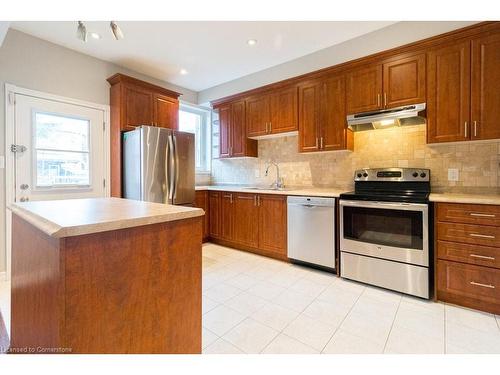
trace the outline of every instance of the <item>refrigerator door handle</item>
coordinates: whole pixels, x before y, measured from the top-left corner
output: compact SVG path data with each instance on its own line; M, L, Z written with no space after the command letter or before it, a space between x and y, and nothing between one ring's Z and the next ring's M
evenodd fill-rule
M175 200L175 199L177 195L177 189L179 182L179 157L177 143L177 139L175 135L176 134L172 134L173 144L174 145L173 152L173 162L174 166L173 175L174 176L173 181L173 199ZM175 203L175 201L174 202L171 203Z
M166 154L166 160L165 167L166 165L165 176L166 180L168 189L168 201L165 203L171 204L174 196L174 188L175 188L173 175L175 171L174 172L175 167L173 158L174 152L174 147L173 136L169 134L167 143Z

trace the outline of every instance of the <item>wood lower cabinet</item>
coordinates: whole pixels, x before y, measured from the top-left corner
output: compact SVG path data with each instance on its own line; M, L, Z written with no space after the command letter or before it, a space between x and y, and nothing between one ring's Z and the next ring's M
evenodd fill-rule
M209 209L210 205L209 200L209 195L208 191L196 191L195 196L195 201L194 206L202 209L206 212L202 220L203 234L203 241L205 241L209 238L210 234L210 214Z
M287 260L287 209L286 196L217 191L211 191L208 193L210 204L210 240L215 242L283 260Z
M436 299L497 314L500 312L500 206L488 205L438 203L435 210L437 220L435 232L436 236Z
M279 195L258 195L258 243L261 250L267 251L276 254L281 257L287 257L287 197Z

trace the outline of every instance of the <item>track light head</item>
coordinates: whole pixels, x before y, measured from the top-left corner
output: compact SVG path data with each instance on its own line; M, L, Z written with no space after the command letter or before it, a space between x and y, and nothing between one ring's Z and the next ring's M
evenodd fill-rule
M82 21L78 21L77 34L77 38L85 42L87 41L87 31L85 26Z
M112 33L115 39L118 40L123 39L124 37L123 33L119 27L115 22L116 21L111 21L110 24L110 28L111 26Z

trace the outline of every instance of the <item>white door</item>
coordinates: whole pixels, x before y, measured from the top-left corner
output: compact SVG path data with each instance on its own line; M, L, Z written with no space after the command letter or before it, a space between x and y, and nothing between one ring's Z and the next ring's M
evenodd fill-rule
M15 201L41 200L101 197L105 195L105 163L104 110L24 95L16 94L15 101L15 177Z

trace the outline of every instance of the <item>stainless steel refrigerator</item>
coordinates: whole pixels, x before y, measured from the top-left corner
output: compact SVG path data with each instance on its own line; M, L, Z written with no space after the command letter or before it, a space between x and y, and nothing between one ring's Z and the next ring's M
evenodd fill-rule
M141 126L135 130L123 133L123 191L124 198L169 204L182 205L189 205L194 203L195 195L195 141L194 134L176 131L170 129L147 126Z

